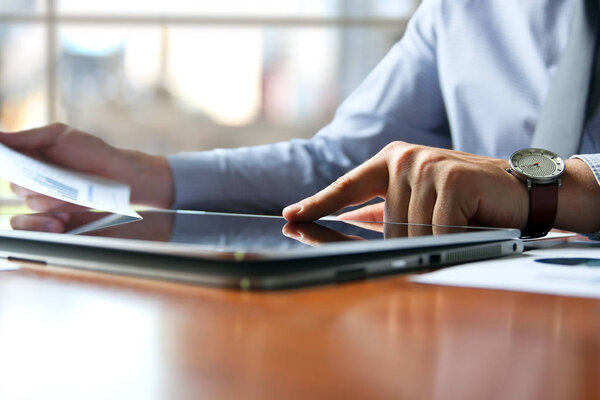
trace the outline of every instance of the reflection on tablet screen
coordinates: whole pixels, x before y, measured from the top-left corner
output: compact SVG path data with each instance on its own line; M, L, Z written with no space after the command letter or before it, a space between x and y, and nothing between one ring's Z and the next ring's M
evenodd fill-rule
M485 230L485 228L457 227L444 227L429 225L419 225L400 223L386 223L362 221L340 221L330 218L310 223L287 223L281 216L263 216L239 214L212 213L197 211L152 210L140 212L141 219L107 213L86 211L66 213L46 213L11 216L3 216L11 219L12 227L18 229L44 231L45 222L54 218L63 224L65 234L180 243L195 244L217 249L233 249L249 252L257 250L282 250L300 247L317 246L327 243L370 240L395 237L429 236L435 234Z

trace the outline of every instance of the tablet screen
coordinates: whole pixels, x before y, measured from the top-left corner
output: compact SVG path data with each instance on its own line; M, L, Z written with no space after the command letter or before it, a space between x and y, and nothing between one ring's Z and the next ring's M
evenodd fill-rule
M456 227L360 221L341 221L329 218L310 223L288 223L280 216L214 213L198 211L151 210L138 212L144 218L140 220L130 217L106 213L86 211L16 215L3 215L5 225L9 224L14 229L2 231L3 236L10 236L63 243L81 244L91 246L188 255L201 255L218 254L230 257L266 256L270 257L283 254L287 257L302 253L309 249L326 249L332 252L364 252L413 247L423 247L447 244L498 240L518 237L519 231L473 227ZM64 233L47 233L47 227L58 223Z

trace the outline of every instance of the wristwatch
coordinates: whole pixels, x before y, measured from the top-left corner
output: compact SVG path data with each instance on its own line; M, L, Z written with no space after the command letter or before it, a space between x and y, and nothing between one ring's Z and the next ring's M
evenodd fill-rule
M525 182L529 193L529 212L527 224L521 234L521 238L532 238L546 235L552 228L556 217L558 202L558 190L561 185L561 176L565 170L564 160L557 154L548 150L536 148L526 148L517 151L511 155L509 161L510 167L505 170Z

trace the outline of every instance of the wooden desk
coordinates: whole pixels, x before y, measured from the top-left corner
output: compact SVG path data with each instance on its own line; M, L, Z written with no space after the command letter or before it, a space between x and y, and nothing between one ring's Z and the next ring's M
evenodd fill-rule
M168 399L187 398L278 399L287 398L444 399L600 399L600 301L520 293L428 286L409 283L401 276L338 285L272 293L246 293L50 268L31 267L12 272L0 272L0 399L26 398L47 399Z

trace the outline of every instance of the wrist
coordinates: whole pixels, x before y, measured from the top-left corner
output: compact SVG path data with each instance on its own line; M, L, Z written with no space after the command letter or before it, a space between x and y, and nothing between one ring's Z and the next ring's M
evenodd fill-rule
M173 180L169 164L165 156L147 154L139 151L118 149L116 150L121 153L119 159L123 160L123 164L119 167L123 175L131 188L131 203L159 208L171 208L173 201Z
M565 161L566 167L562 179L562 186L559 190L558 205L557 214L554 226L557 228L582 233L590 233L600 230L600 192L600 188L591 170L584 161L577 159L569 159Z

